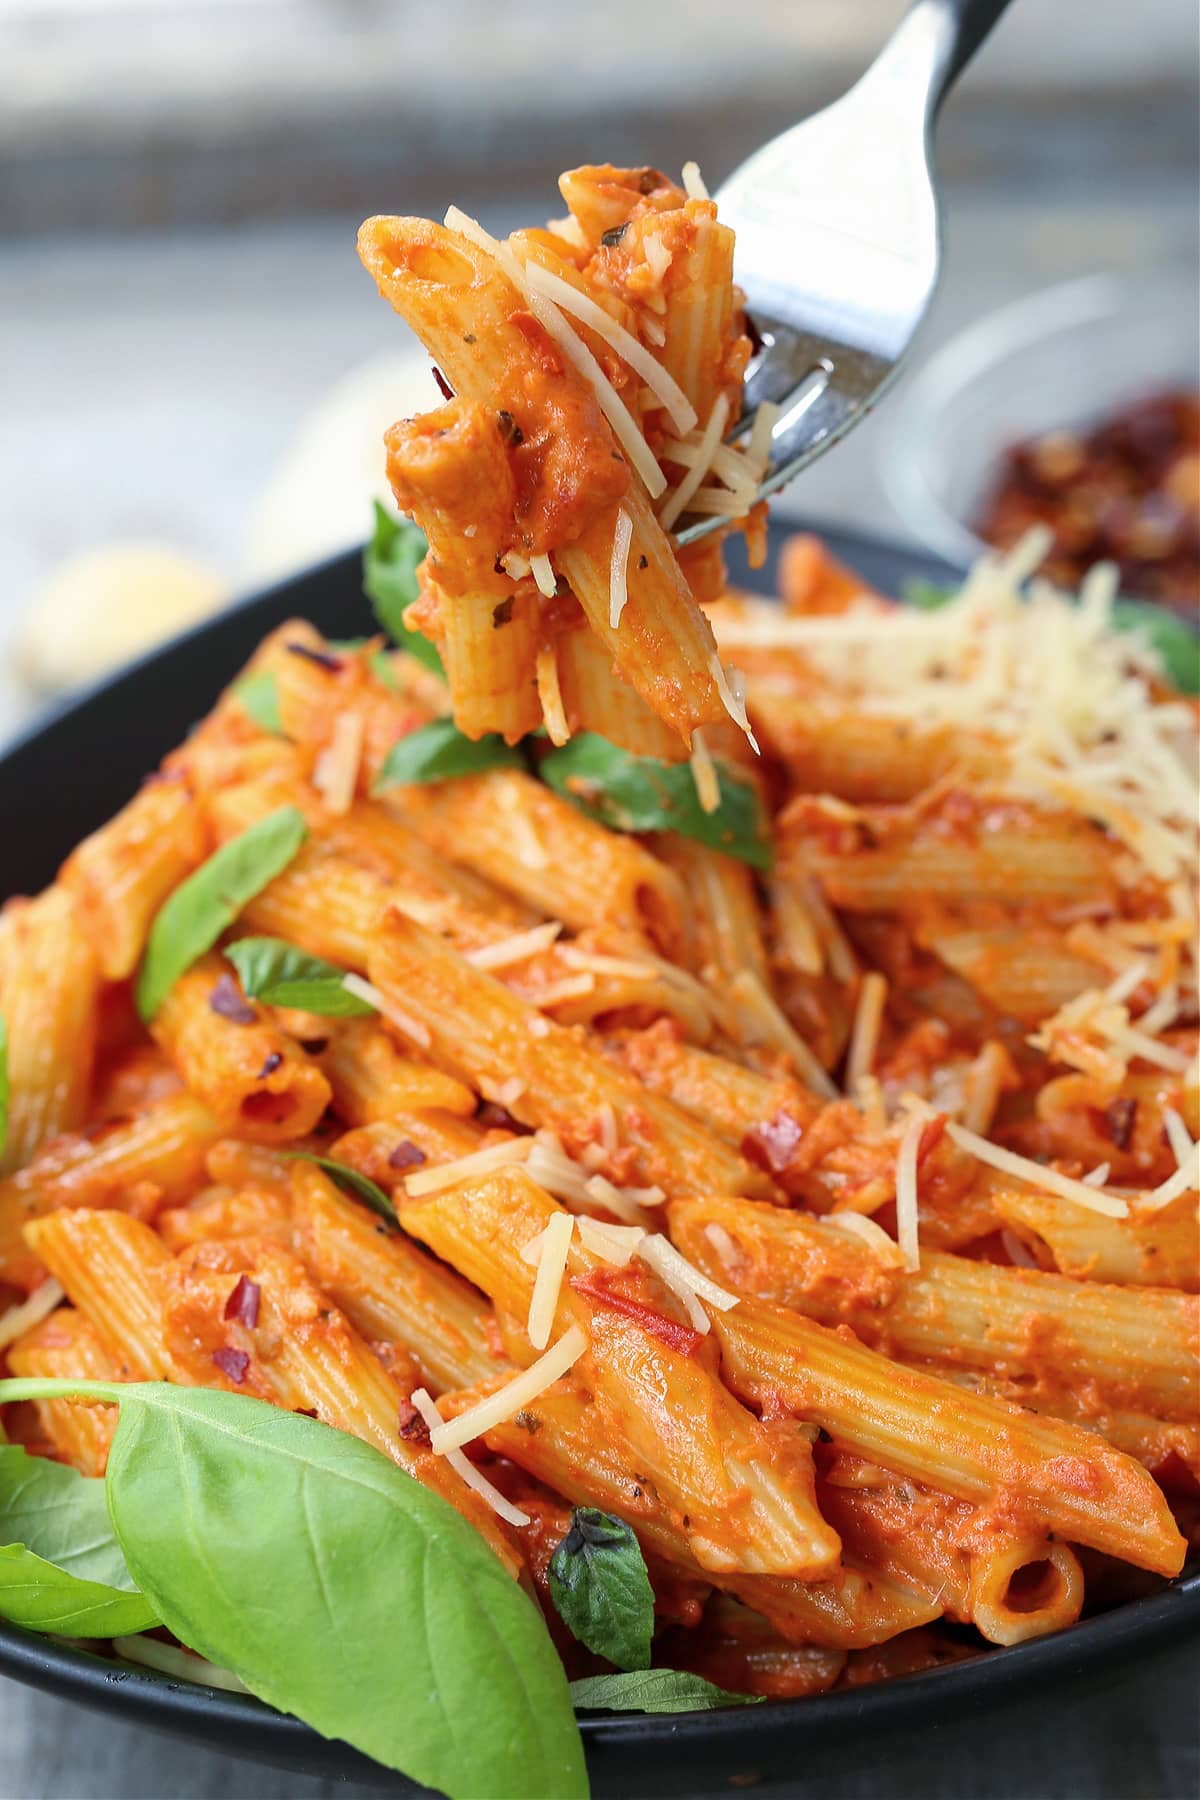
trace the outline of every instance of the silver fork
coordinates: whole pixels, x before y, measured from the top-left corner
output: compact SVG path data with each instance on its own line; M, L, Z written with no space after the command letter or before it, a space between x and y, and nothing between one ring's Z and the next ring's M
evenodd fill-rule
M776 492L862 420L895 376L932 299L940 264L939 204L933 174L932 141L938 110L949 88L1005 9L1009 0L915 0L880 54L852 89L835 103L770 141L739 167L714 195L720 218L736 231L735 278L744 291L757 348L747 371L743 416L729 437L742 436L763 401L780 405L760 499ZM676 534L679 542L696 541L723 522L708 515L684 524Z

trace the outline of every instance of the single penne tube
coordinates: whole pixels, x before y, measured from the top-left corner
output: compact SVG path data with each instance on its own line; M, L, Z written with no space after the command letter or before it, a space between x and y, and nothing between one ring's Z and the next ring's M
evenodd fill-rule
M1107 1404L1139 1409L1162 1418L1194 1419L1200 1409L1197 1300L1181 1294L1095 1283L1082 1290L1077 1282L1059 1275L924 1250L918 1271L904 1275L870 1243L848 1241L834 1222L815 1221L798 1212L717 1198L677 1202L671 1209L671 1228L690 1244L703 1237L709 1253L739 1290L803 1312L827 1325L849 1324L864 1343L903 1360L938 1361L1072 1387L1087 1383Z
M215 1119L186 1091L155 1102L131 1117L114 1119L80 1134L67 1134L47 1144L24 1169L0 1183L0 1278L28 1290L41 1279L41 1266L21 1234L25 1224L63 1207L124 1208L150 1212L185 1199L203 1177L206 1157L220 1134Z
M672 762L680 760L684 749L677 734L657 716L635 688L615 673L610 652L591 629L583 624L560 631L555 640L560 690L568 724L573 734L582 731L594 732L634 754Z
M721 1383L699 1335L673 1317L677 1303L640 1262L616 1273L582 1247L571 1247L550 1341L573 1325L582 1328L591 1348L577 1368L602 1406L619 1416L628 1450L664 1499L682 1512L691 1553L705 1570L818 1578L836 1563L840 1546L815 1509L810 1446L796 1433L781 1434L734 1402ZM521 1255L562 1211L521 1169L510 1168L403 1207L404 1227L472 1281L506 1312L528 1315L536 1280L535 1266Z
M435 603L438 637L459 728L472 739L494 730L513 743L542 723L533 675L535 657L542 631L540 608L531 582L518 588L498 560L513 540L517 490L508 443L518 429L514 421L506 436L493 399L487 406L460 396L439 409L393 425L385 435L388 479L401 512L418 515L429 546L422 572L422 612Z
M216 952L200 958L170 989L150 1024L152 1036L177 1069L190 1091L207 1107L223 1129L269 1145L305 1137L319 1121L330 1099L330 1084L318 1065L274 1022L267 1010L246 999L228 964Z
M787 873L793 847L800 848L802 864L816 876L829 901L838 909L875 913L927 906L930 894L953 895L959 905L980 901L1030 903L1116 900L1117 858L1111 843L1078 814L1049 812L1023 803L957 790L931 804L857 809L849 818L820 801L799 797L781 815L779 841L781 872Z
M709 1190L751 1193L770 1191L766 1177L695 1120L618 1069L573 1032L534 1013L488 973L474 969L443 942L394 910L377 932L368 967L371 980L429 1039L422 1047L434 1062L486 1094L505 1089L504 1106L519 1123L552 1129L571 1153L604 1136L597 1122L602 1109L616 1120L623 1169L619 1185L658 1186L669 1193Z
M543 484L577 495L569 543L554 542L555 517L527 520L524 553L551 553L622 676L687 743L695 726L718 720L724 714L712 667L716 654L711 631L684 578L641 480L627 468L628 441L619 450L592 385L569 348L572 343L590 358L578 335L552 303L523 291L525 279L515 259L474 228L469 236L417 219L377 218L366 221L359 234L359 254L383 294L424 342L457 396L507 414L532 442L536 431L571 448L574 466L542 473ZM632 521L626 604L617 628L610 624L612 550L618 503ZM634 453L640 441L646 476L663 486L657 467L631 419Z
M730 354L733 318L733 230L717 221L715 205L709 201L689 199L684 206L643 227L645 233L651 229L670 261L663 277L665 343L661 352L664 366L680 385L701 420L708 419L717 395L739 385L742 367Z
M20 1168L45 1141L82 1123L88 1103L98 1021L99 971L94 950L79 921L74 896L58 884L31 901L10 902L6 912L9 923L3 968L0 972L0 1013L7 1026L8 1119L6 1144L0 1158L0 1174Z
M1164 1574L1178 1573L1186 1548L1157 1486L1141 1465L1082 1428L1010 1406L901 1365L788 1309L747 1298L731 1311L714 1315L713 1328L721 1340L725 1380L752 1404L782 1406L828 1430L837 1445L928 1486L979 1503L1017 1486L1024 1515L1040 1529ZM681 1215L671 1229L684 1254L714 1278L739 1286L698 1220Z
M933 953L1002 1013L1034 1026L1095 984L1097 972L1095 961L1071 953L1064 945L1062 929L1015 917L1005 923L918 917L913 924L914 942Z
M382 794L382 804L421 834L442 857L465 864L535 909L540 917L561 919L572 930L611 925L663 955L672 956L684 937L688 897L677 877L633 837L606 830L541 782L521 771L496 769L485 774Z
M1157 1213L1138 1213L1135 1208L1126 1219L1111 1219L1028 1189L1002 1189L992 1196L997 1214L1026 1243L1045 1248L1060 1273L1076 1281L1126 1283L1140 1287L1169 1287L1195 1292L1200 1283L1200 1220L1194 1195L1185 1195Z
M973 1557L969 1609L971 1620L988 1641L1009 1647L1069 1626L1079 1618L1085 1595L1085 1578L1077 1556L1067 1544L1034 1536L995 1547L989 1554Z
M469 1118L476 1110L477 1096L471 1088L440 1070L403 1055L375 1019L334 1021L325 1047L316 1057L331 1089L334 1110L351 1127L386 1121L406 1113L433 1110Z
M120 1366L83 1312L63 1305L11 1346L7 1353L8 1367L13 1376L109 1381L121 1379ZM103 1476L116 1422L115 1408L66 1398L34 1402L39 1428L58 1458L90 1477Z
M753 656L740 649L729 653L737 656L746 673L748 702L762 745L784 763L797 792L831 794L847 801L865 803L903 803L914 799L953 769L961 770L972 748L965 734L944 726L917 733L909 723L852 711L800 684L781 680L777 656L771 656L771 666L760 671ZM721 642L721 622L714 618L714 627Z
M506 1359L488 1347L491 1310L478 1291L442 1263L434 1260L403 1234L380 1232L378 1218L339 1192L318 1170L298 1167L293 1178L293 1218L296 1230L296 1251L323 1292L327 1293L368 1341L401 1343L415 1357L427 1384L436 1393L472 1386L512 1370Z
M72 1304L86 1317L117 1366L116 1380L166 1380L177 1378L172 1358L164 1340L160 1281L172 1258L154 1231L146 1223L121 1212L66 1208L29 1223L25 1229L30 1246L63 1287Z
M91 944L104 980L117 981L130 977L140 959L152 921L166 898L205 857L206 843L201 816L188 786L182 779L152 778L118 814L79 844L63 866L58 881L73 897L77 922Z

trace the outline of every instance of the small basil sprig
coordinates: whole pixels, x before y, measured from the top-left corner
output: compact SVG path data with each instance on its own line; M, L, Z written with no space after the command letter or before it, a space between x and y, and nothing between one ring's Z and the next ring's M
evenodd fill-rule
M243 677L234 687L234 695L255 724L262 730L275 736L284 736L284 731L279 707L278 684L274 671L261 670Z
M350 1017L373 1015L376 1009L344 987L346 971L283 940L268 936L251 936L226 946L223 953L236 969L245 995L267 1004L300 1009L323 1017Z
M152 923L136 987L137 1009L144 1022L150 1020L177 979L214 944L250 900L289 864L308 832L300 810L287 806L277 809L222 846L172 893Z
M588 1648L623 1670L643 1669L649 1666L654 1622L654 1597L641 1549L628 1524L596 1508L576 1508L569 1529L552 1554L548 1569L548 1586L553 1605L574 1636Z
M603 1710L655 1713L682 1713L761 1703L762 1696L726 1691L695 1674L663 1669L646 1669L625 1673L584 1678L570 1683L571 1700L578 1711Z
M280 1151L285 1158L310 1162L322 1170L337 1187L351 1197L360 1200L379 1216L393 1226L398 1224L398 1215L390 1196L371 1179L357 1170L328 1157L308 1151Z
M466 737L449 718L438 718L407 734L392 747L375 782L375 793L397 785L434 782L500 767L525 768L525 762L519 749L509 745L497 734L486 734L477 740Z
M701 808L690 763L674 764L629 753L596 734L582 732L540 762L540 778L602 824L623 832L673 831L763 870L770 867L774 857L766 820L755 788L724 765L719 765L720 805L710 814Z
M17 1445L0 1446L0 1617L25 1628L79 1637L112 1637L143 1631L159 1623L153 1607L138 1591L126 1565L109 1516L104 1481L84 1477L69 1466L30 1456Z
M2 1156L7 1143L10 1101L10 1082L8 1058L9 1043L7 1022L4 1015L0 1014L0 1156Z
M1142 634L1160 658L1167 678L1182 693L1200 696L1200 636L1195 627L1163 606L1131 599L1119 599L1112 606L1112 624L1118 631L1133 631ZM960 585L943 585L915 578L903 584L901 591L905 602L923 610L936 610L955 599L960 591Z
M394 516L378 502L374 503L374 531L363 552L363 586L380 624L390 637L431 671L444 678L445 672L438 649L429 639L405 626L403 613L418 597L417 569L425 556L428 544L417 526Z
M115 1402L121 1410L104 1481L112 1524L130 1572L163 1624L189 1648L232 1673L265 1702L455 1800L587 1800L586 1770L564 1673L537 1608L474 1530L448 1503L413 1480L380 1451L349 1434L238 1393L155 1384L20 1379L0 1382L0 1402L75 1395Z

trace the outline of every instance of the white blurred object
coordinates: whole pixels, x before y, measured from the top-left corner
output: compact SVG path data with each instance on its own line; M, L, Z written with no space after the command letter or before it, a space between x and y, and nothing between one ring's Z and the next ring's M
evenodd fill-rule
M361 543L370 531L371 501L391 499L385 472L384 432L395 421L436 407L443 402L425 352L416 345L403 355L372 358L338 380L303 423L292 446L252 511L248 522L242 566L243 583L252 587L274 582L331 555Z
M206 565L167 546L146 542L125 542L96 548L65 561L36 591L16 635L12 653L13 672L20 683L39 695L52 696L69 692L132 659L218 610L229 596L225 582Z

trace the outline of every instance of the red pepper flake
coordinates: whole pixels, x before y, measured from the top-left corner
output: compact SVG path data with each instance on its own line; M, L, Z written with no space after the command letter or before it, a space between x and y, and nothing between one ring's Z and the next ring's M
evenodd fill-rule
M399 1408L398 1423L399 1435L404 1441L428 1447L431 1441L429 1427L417 1409L409 1399L402 1397Z
M283 1057L281 1053L273 1051L266 1058L256 1078L260 1081L265 1080L280 1067L283 1061Z
M511 622L515 601L515 595L511 595L493 607L492 618L493 629L499 629ZM502 568L497 572L503 572Z
M304 1416L315 1420L319 1416L316 1409L303 1407L291 1409L300 1416Z
M213 1012L231 1022L241 1025L253 1024L256 1020L256 1013L243 996L234 978L228 973L223 973L208 995L208 1005Z
M426 1154L414 1143L409 1140L403 1140L391 1153L388 1158L388 1167L399 1170L422 1165L427 1161Z
M240 1385L244 1380L250 1363L249 1353L227 1346L223 1346L212 1353L212 1362L232 1381Z
M445 401L452 401L455 397L453 390L445 379L437 365L433 363L432 370L435 381Z
M804 1137L802 1126L788 1113L781 1110L772 1119L754 1127L744 1135L741 1146L742 1154L756 1166L771 1174L777 1174L786 1169Z
M1127 1150L1131 1141L1137 1114L1137 1100L1131 1096L1114 1099L1105 1109L1105 1120L1108 1127L1109 1138L1114 1148L1123 1152Z
M249 1329L253 1329L258 1321L261 1297L260 1285L242 1274L231 1292L225 1306L223 1315L226 1320L236 1320Z
M288 652L308 661L329 672L339 673L343 667L342 659L330 652L322 651L298 642L289 642L286 646Z
M671 1349L685 1356L693 1355L702 1341L701 1334L632 1298L609 1287L598 1272L585 1276L572 1278L570 1285L574 1290L597 1304L631 1319L644 1331L657 1338Z

